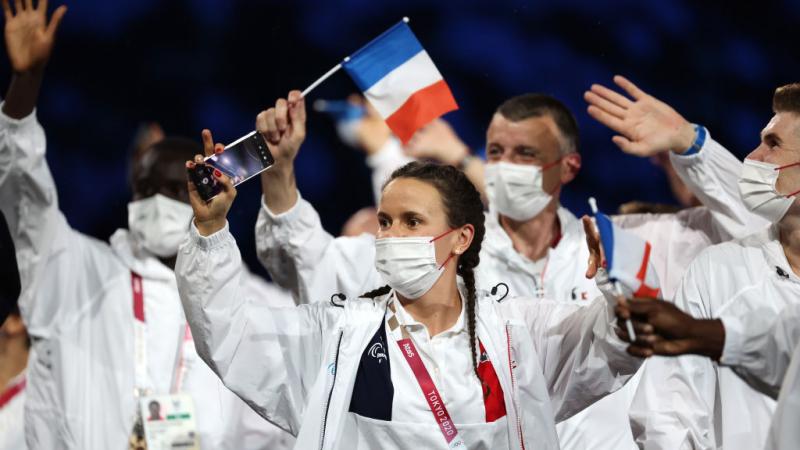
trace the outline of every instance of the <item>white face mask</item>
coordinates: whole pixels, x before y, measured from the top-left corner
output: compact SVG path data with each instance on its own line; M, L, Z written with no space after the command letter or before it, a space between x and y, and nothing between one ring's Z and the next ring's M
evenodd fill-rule
M167 197L159 193L150 197L128 203L128 219L129 229L136 242L149 252L160 257L169 257L175 255L180 244L186 236L193 216L193 211L190 205Z
M794 196L797 192L786 195L777 192L776 185L780 170L790 166L778 166L773 164L745 158L738 184L741 198L743 202L750 211L764 218L772 223L777 223L782 219L794 202Z
M435 238L431 237L416 237L384 238L375 240L375 267L387 284L405 298L411 300L416 300L429 291L444 272L443 268L447 260L441 266L437 263L434 241L453 231L451 230L446 233Z
M487 194L491 209L502 215L521 222L529 220L541 213L552 199L552 195L543 190L543 171L555 166L560 160L542 167L502 162L486 164L485 174Z

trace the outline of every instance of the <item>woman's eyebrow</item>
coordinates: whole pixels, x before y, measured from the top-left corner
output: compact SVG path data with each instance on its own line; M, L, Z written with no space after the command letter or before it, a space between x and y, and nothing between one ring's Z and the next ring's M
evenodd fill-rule
M424 217L424 214L418 212L413 210L407 210L409 211L404 211L401 215L404 219L413 218L419 218Z

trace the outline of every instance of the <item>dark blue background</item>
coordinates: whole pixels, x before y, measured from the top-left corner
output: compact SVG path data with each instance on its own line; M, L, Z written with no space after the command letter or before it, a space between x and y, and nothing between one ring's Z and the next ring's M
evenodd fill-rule
M126 226L128 146L139 122L158 120L168 133L199 137L200 128L209 127L218 141L229 142L252 129L255 115L293 87L302 89L348 54L405 16L453 90L461 109L446 117L471 147L482 148L486 126L496 105L509 96L530 91L550 92L572 108L580 123L584 166L579 178L564 191L563 203L578 214L587 211L585 199L593 194L605 210L614 211L621 202L634 199L674 203L661 170L647 161L622 154L611 142L611 132L589 118L581 95L594 81L610 85L613 73L625 74L644 89L670 103L689 120L707 125L713 136L741 158L757 145L759 131L771 116L771 95L776 86L800 79L799 35L800 1L718 2L615 0L563 0L556 2L472 1L228 1L83 0L70 2L40 101L39 116L48 136L48 158L59 189L61 206L73 227L105 240L116 228ZM297 161L298 182L303 195L317 207L327 229L336 235L349 215L372 202L368 172L359 153L339 143L329 118L311 113L308 137ZM255 266L252 230L257 212L260 186L254 181L242 187L230 219L248 262ZM342 71L320 87L310 98L343 98L356 88ZM7 62L3 61L4 82L9 77Z

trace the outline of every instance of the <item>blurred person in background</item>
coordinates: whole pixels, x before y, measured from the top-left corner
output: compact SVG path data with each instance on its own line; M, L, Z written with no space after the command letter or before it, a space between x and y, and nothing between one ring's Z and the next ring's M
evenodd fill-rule
M144 438L139 404L152 396L188 396L194 404L196 431L201 448L218 449L288 448L293 440L290 435L261 420L247 405L225 388L210 369L198 358L180 304L173 268L179 243L184 239L192 216L186 187L184 161L203 147L186 138L164 138L131 155L131 187L134 197L128 205L128 229L118 230L107 244L74 231L58 208L58 194L47 163L45 134L34 113L46 65L54 44L56 30L67 9L61 5L47 22L47 2L16 2L14 9L4 0L6 50L14 73L0 115L0 208L7 218L23 283L19 308L32 342L25 403L25 437L30 448L86 449L122 448L129 442L136 447ZM294 305L290 297L284 292L247 273L244 284L263 301L275 305ZM75 184L92 180L72 179Z
M26 393L26 368L28 361L30 342L25 326L18 311L13 311L0 326L0 450L24 450L26 447L24 435L24 409Z
M0 450L26 450L24 435L23 413L26 381L25 371L28 360L30 341L19 313L17 302L20 294L20 283L14 246L4 214L0 213Z

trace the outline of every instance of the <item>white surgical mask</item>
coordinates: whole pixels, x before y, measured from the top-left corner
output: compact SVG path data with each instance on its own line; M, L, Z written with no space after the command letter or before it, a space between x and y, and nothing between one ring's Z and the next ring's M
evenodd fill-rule
M780 170L795 165L778 166L773 164L745 158L738 184L741 198L743 202L750 211L764 218L772 223L777 223L783 218L793 203L796 192L785 195L776 191L776 184Z
M129 229L136 243L149 252L156 256L163 257L169 257L175 255L180 244L186 236L193 216L193 211L190 205L167 197L158 193L150 197L128 203L128 219Z
M435 238L431 237L405 237L376 239L375 244L375 266L385 282L393 289L407 299L416 300L429 291L444 272L443 268L447 260L441 266L437 263L434 241L453 231L451 230Z
M517 221L523 222L531 219L543 211L552 199L552 195L543 190L543 171L555 166L560 160L542 167L502 162L487 164L485 170L486 188L491 210Z

